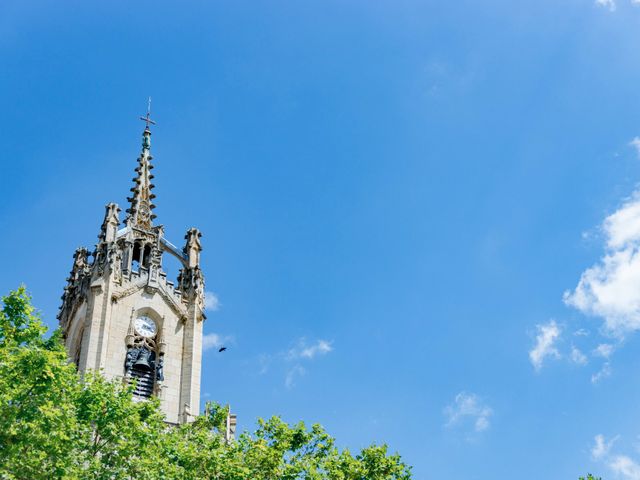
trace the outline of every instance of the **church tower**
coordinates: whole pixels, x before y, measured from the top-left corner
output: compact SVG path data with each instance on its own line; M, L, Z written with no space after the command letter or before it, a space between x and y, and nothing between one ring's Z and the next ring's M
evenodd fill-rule
M98 369L108 378L130 382L136 379L135 398L143 400L153 395L159 397L167 422L175 424L191 421L199 411L203 320L204 316L204 277L200 268L201 234L195 227L186 232L184 247L180 250L165 238L162 225L154 225L153 185L150 124L154 124L148 116L142 118L147 124L142 137L142 146L124 225L120 223L120 208L114 203L108 203L94 252L82 247L75 250L72 269L65 288L58 317L63 333L68 354L81 373ZM162 267L163 255L173 255L182 265L176 282L169 281Z

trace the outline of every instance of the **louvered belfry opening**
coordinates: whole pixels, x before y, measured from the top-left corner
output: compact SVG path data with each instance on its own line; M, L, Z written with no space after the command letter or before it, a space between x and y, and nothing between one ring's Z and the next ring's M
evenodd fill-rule
M149 398L153 394L155 379L155 354L145 349L139 357L148 356L149 360L149 367L139 361L131 368L130 375L130 381L135 381L136 383L134 391L134 396L141 398Z
M125 372L125 380L129 383L135 383L133 395L138 399L146 399L151 397L155 392L155 386L157 381L162 381L162 356L158 359L156 352L156 345L157 335L152 338L144 337L136 333L129 333L128 348L124 366Z

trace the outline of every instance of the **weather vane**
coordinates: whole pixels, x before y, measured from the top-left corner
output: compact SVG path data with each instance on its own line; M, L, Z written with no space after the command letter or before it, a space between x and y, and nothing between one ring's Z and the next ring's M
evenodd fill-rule
M151 120L150 116L151 106L151 97L149 97L148 100L148 107L146 117L138 117L142 120L146 122L146 128L148 129L150 124L155 125L156 125L156 121Z

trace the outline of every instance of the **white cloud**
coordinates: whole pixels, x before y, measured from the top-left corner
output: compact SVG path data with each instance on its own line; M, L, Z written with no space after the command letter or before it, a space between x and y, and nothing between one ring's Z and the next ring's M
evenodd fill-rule
M301 360L312 360L316 357L325 355L333 350L331 342L320 339L315 344L307 345L305 338L300 338L294 347L284 354L284 359L288 362L296 362L293 366L288 369L285 379L285 385L287 389L292 388L295 384L296 379L305 375L306 371L298 362Z
M594 349L593 354L596 356L603 357L601 358L609 359L615 348L614 345L605 343L604 344L600 344Z
M586 355L583 354L579 349L574 346L571 351L571 355L570 357L572 362L579 365L586 365L588 361Z
M489 423L488 417L483 416L478 418L477 419L475 423L475 429L478 433L479 432L486 430L490 425L490 421Z
M312 359L317 355L323 355L332 351L332 348L329 342L323 340L319 340L317 344L303 349L300 353L301 357Z
M608 455L610 450L614 443L618 438L616 437L607 442L602 434L595 435L594 441L595 443L591 450L591 455L594 460L599 460Z
M624 455L618 455L609 461L609 466L613 472L621 476L627 480L640 480L640 465L633 460L629 457Z
M617 454L609 454L614 443L618 438L617 436L607 442L603 435L596 435L594 439L595 443L591 450L592 459L601 461L607 465L617 477L626 480L640 480L640 465L634 460L628 456Z
M560 336L561 330L553 319L546 324L541 324L537 325L537 329L538 333L536 337L536 343L534 347L529 353L530 361L536 370L540 370L546 357L560 358L560 355L555 345Z
M284 374L284 384L287 389L293 388L299 378L306 375L307 371L303 366L304 362L309 362L327 354L333 351L332 342L321 339L309 344L303 336L292 343L293 347L273 354L262 354L257 357L258 374L263 375L270 371L278 371Z
M595 0L595 3L599 6L607 8L611 11L615 11L616 9L616 4L614 0Z
M217 349L225 345L225 343L233 341L233 337L229 336L222 336L218 334L214 333L203 335L202 340L202 350L205 351L211 349Z
M297 378L305 375L306 371L302 366L298 365L294 365L293 367L289 369L286 375L285 380L285 386L289 389L293 387L295 384L296 377Z
M594 0L596 5L607 9L612 12L616 11L617 7L616 0ZM640 0L630 0L630 4L634 6L640 6ZM633 141L629 143L634 146L636 141L640 144L640 137L635 137ZM640 145L638 145L639 151L640 155Z
M566 304L576 308L585 314L597 316L603 319L604 333L621 338L625 335L640 329L640 255L640 191L636 191L630 199L626 200L618 210L606 218L602 226L606 240L604 253L599 262L583 272L577 286L573 292L565 292L564 299Z
M606 218L603 227L607 237L607 247L613 250L636 246L640 238L640 196L636 193L622 205L622 207Z
M633 138L633 140L628 144L635 149L639 157L640 157L640 137L637 136ZM632 0L632 4L640 4L640 0Z
M213 333L203 335L202 342L202 347L203 351L213 348L218 348L222 346L222 339L219 334Z
M489 420L493 413L492 409L482 402L480 398L474 394L468 394L464 392L460 392L455 398L453 404L446 406L444 410L444 414L447 418L446 426L450 427L464 422L468 419L473 425L474 432L481 432L489 428L490 424Z
M611 368L609 362L606 362L598 372L592 375L591 380L591 382L595 384L599 382L603 379L609 377L611 374Z
M220 302L218 296L214 293L210 291L205 291L204 306L206 310L217 311L220 307Z
M290 349L286 356L287 360L302 359L307 359L311 360L317 356L325 355L333 350L331 343L325 340L318 340L317 343L310 346L306 344L306 340L302 338L297 341L296 346Z
M262 375L268 372L269 370L270 365L273 359L271 355L267 354L262 354L258 357L258 361L260 368L258 374Z
M589 334L590 334L588 330L582 328L577 330L572 334L575 336L589 336Z

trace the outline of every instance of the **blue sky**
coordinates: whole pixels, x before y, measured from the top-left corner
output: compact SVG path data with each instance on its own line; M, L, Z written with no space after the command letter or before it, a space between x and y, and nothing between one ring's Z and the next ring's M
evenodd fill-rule
M590 470L608 479L640 480L640 338L640 140L640 61L640 7L631 0L502 1L460 2L372 1L274 2L3 2L0 6L0 266L0 292L25 283L52 327L75 247L95 244L106 202L125 204L138 151L147 96L153 97L156 211L169 239L179 244L189 226L203 230L203 265L211 301L205 331L210 347L222 341L230 348L221 356L212 347L203 353L203 398L230 403L242 428L252 428L256 417L280 413L287 421L321 422L345 448L357 449L372 442L386 442L414 466L415 479L574 479Z

